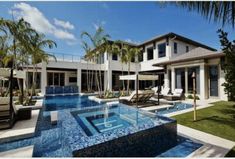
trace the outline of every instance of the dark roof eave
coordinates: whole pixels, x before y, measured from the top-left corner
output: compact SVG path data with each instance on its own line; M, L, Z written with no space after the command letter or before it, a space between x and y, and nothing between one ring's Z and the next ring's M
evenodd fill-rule
M216 49L200 43L185 37L172 32L165 34L154 38L146 41L140 44L139 43L139 47L141 47L145 45L150 44L158 40L159 40L169 37L175 36L176 38L177 39L187 42L190 44L198 46L200 46L209 50L213 51L217 51Z
M218 53L216 54L204 56L195 57L184 59L169 61L159 63L151 65L154 66L163 66L176 63L187 62L191 61L196 60L206 59L217 58L225 56L225 54L223 53Z

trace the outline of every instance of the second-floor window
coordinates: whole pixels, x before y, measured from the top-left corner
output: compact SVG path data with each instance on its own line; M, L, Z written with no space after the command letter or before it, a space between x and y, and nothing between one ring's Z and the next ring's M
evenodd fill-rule
M138 56L138 61L141 62L143 61L143 52L141 52Z
M190 51L189 50L189 46L186 46L186 52Z
M118 58L117 54L113 54L112 56L112 60L113 60L117 61L118 59Z
M147 60L152 60L153 58L153 47L149 47L151 48L147 48Z
M131 60L131 62L135 62L135 57L132 57Z
M174 42L174 53L177 54L177 44L178 43Z
M158 56L159 58L167 56L166 55L166 43L161 43L163 44L159 44L158 47Z

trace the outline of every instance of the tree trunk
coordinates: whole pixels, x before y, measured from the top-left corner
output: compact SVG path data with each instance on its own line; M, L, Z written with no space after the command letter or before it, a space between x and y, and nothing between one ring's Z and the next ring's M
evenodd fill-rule
M99 96L100 98L100 89L98 76L97 71L97 69L95 74L96 78L96 82L98 90Z
M88 68L88 60L87 62L87 90L89 93L89 81Z
M128 75L130 75L130 62L128 62ZM129 80L126 82L128 82L127 85L127 92L129 96Z
M93 92L93 87L94 75L94 71L92 69L91 74L91 89Z

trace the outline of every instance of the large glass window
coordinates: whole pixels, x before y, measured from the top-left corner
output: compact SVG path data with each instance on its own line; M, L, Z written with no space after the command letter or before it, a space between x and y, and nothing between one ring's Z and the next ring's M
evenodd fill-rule
M40 72L36 72L35 75L36 89L39 89L41 84L41 73ZM33 72L28 72L27 74L28 84L27 82L27 87L30 88L32 87L32 84L34 80L33 79Z
M112 56L112 60L117 61L118 59L118 55L117 54L113 54Z
M143 61L143 52L141 52L138 56L138 61L141 62Z
M149 47L151 48L147 48L147 60L152 60L153 58L153 47Z
M64 75L65 77L64 73L60 73L60 79L59 77L60 81L60 86L64 86L64 80L65 82L64 78L65 79Z
M175 77L176 75L175 81L176 79L175 86L176 88L180 88L183 89L184 93L185 91L185 68L178 68L180 69L175 69Z
M210 96L218 96L218 66L214 65L215 66L209 66L209 80L210 78L209 84L210 92Z
M189 50L189 46L186 46L186 54Z
M159 58L167 56L166 55L166 43L161 43L163 44L159 44L158 47L158 56Z
M188 93L193 93L193 77L192 79L193 72L195 72L196 78L196 93L199 94L200 94L200 73L199 75L200 71L200 68L198 67L190 67L192 68L188 68Z
M77 77L69 77L69 83L76 83L77 81Z
M174 42L174 53L177 54L177 44L178 43Z
M55 86L59 86L59 73L54 73L54 84Z
M47 78L48 86L52 86L53 84L53 73L47 73Z
M47 85L50 86L64 86L65 84L65 74L63 73L58 73L48 72L47 75Z

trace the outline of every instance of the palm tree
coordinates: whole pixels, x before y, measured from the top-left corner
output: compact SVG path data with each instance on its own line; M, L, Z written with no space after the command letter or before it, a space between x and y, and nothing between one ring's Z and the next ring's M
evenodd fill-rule
M123 63L127 63L125 56L122 55L124 55L123 53L124 47L124 43L122 41L118 40L117 41L116 40L112 46L112 51L113 49L112 54L115 54L119 56L121 61L122 67L122 76L123 74ZM125 86L124 81L122 81L122 86L124 91Z
M47 48L52 49L52 48L57 46L55 42L51 40L47 39L44 38L46 37L42 34L36 34L31 38L30 43L30 48L29 52L31 57L34 71L33 72L33 78L32 89L31 96L35 94L36 84L36 79L37 69L36 64L40 63L40 62L44 61L48 63L49 57L51 57L55 59L56 61L56 57L54 55L48 54L45 50L44 52L44 48Z
M92 45L90 48L94 49L91 51L93 56L97 61L97 63L100 63L99 76L98 78L97 73L96 71L96 79L98 87L99 94L100 98L102 96L101 91L102 93L102 87L101 70L101 60L102 56L107 50L106 45L102 45L107 43L110 36L104 32L104 30L100 25L96 30L95 34L93 35L92 35L87 32L82 32L81 36L82 38L87 37L90 41Z
M1 18L0 21L0 26L1 30L5 30L5 31L10 39L12 39L12 46L9 48L12 48L8 51L13 54L12 63L13 61L12 68L13 69L18 69L22 67L23 63L23 62L19 60L23 58L20 57L24 56L25 52L24 54L21 50L22 47L24 51L25 50L29 50L29 43L31 36L31 35L36 34L36 31L35 30L31 28L30 24L25 21L22 19L21 19L18 21L4 20L6 19ZM18 85L21 93L20 100L19 100L22 104L23 100L23 91L21 83L19 79L17 78ZM19 46L21 47L16 47Z
M233 1L178 1L180 2L176 2L176 5L180 7L186 8L190 11L196 11L200 14L207 19L212 20L212 18L215 22L222 23L222 26L226 25L224 24L232 25L233 29L235 25L235 2Z
M136 61L136 57L141 53L141 49L140 48L132 47L131 47L127 45L125 45L123 49L123 53L122 58L123 58L122 60L126 63L128 64L128 75L130 75L130 65L133 60L134 60L135 63ZM127 85L127 92L129 95L129 80L126 82L128 82Z

